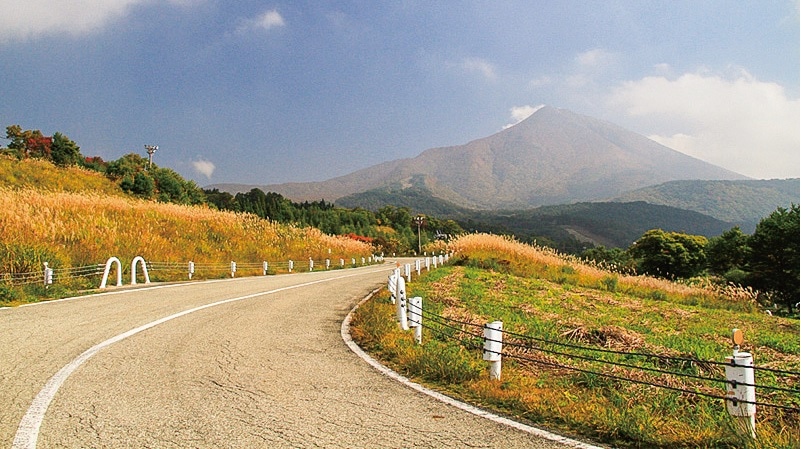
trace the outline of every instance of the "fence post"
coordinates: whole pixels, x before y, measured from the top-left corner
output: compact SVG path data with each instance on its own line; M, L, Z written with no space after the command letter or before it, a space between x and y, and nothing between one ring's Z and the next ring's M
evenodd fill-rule
M265 277L268 273L269 267L269 265L267 261L263 261L263 274Z
M293 260L289 260L288 265L288 271L291 273L294 267L294 264Z
M495 380L500 380L501 376L502 342L502 321L495 321L484 325L484 341L483 360L490 362L490 379Z
M754 366L752 354L745 352L739 352L740 345L743 341L743 335L741 330L734 328L732 338L734 345L733 355L726 358L725 372L727 381L726 388L726 404L729 415L733 417L737 423L738 430L752 439L756 438L755 430L756 396L754 381Z
M326 269L327 271L330 267L330 259L326 259L325 264L326 262Z
M430 257L426 256L425 259L425 267L427 272L430 271Z
M45 288L48 288L53 282L53 271L52 269L48 267L48 262L44 262L44 284Z
M313 259L310 258L309 261L309 271L312 272L313 270L314 264Z
M231 260L230 265L231 277L233 278L235 277L236 269L236 262L232 261Z
M404 269L406 280L407 282L411 282L411 267L408 263L404 265Z
M344 268L344 266L345 262L343 258L340 258L340 267Z
M414 297L409 299L409 318L408 316L409 326L414 328L414 337L415 341L418 345L421 344L422 338L422 297Z
M389 276L388 281L388 289L391 295L390 299L392 304L396 304L397 292L397 283L398 269L392 271L394 272Z
M195 271L195 265L193 261L190 261L188 264L188 278L191 280Z
M396 290L397 294L396 309L396 313L397 319L400 325L401 329L405 331L409 329L407 317L406 290L404 278L400 275L400 271L397 269Z

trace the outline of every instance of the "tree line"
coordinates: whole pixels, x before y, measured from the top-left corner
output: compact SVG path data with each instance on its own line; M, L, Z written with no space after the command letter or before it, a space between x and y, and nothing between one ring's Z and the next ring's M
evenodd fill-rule
M614 266L620 269L659 277L685 279L701 276L706 276L720 282L752 287L760 293L760 298L764 305L784 307L790 314L798 309L799 299L799 266L799 238L801 234L798 205L793 204L788 208L780 207L759 222L754 233L749 235L742 232L739 227L732 228L719 236L708 239L702 236L653 229L648 231L627 249L596 247L585 251L581 254L583 258Z
M264 192L256 187L247 192L241 192L234 195L214 189L204 191L208 203L218 209L251 213L263 218L285 223L315 227L328 234L335 235L344 235L371 243L381 252L388 254L406 254L417 253L422 247L447 235L458 235L465 231L453 220L445 220L430 216L414 215L410 208L387 205L374 212L361 208L350 209L338 207L324 200L314 201L294 202L275 192ZM418 237L417 216L421 222Z

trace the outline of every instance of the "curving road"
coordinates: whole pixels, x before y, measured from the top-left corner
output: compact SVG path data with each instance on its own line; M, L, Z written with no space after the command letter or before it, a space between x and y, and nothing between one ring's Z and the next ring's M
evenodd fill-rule
M225 280L141 288L0 311L0 447L159 447L505 447L562 447L566 446L470 414L426 396L384 376L350 351L340 336L340 324L354 305L372 290L386 282L389 265L348 270Z

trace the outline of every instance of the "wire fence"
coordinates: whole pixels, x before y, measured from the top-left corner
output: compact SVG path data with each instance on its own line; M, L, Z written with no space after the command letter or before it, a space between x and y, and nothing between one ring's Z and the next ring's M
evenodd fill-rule
M292 260L279 261L241 262L214 262L144 261L148 275L153 274L161 281L169 281L189 279L210 278L240 275L252 276L293 272L303 272L358 267L383 261L383 256L375 255L367 257L342 258L334 260L329 259L296 261ZM0 285L22 287L38 285L46 287L55 284L69 284L78 280L87 282L99 279L110 264L111 259L106 263L69 267L58 267L50 268L46 262L43 269L37 271L0 273ZM128 275L131 267L121 264L120 270Z
M487 351L485 341L503 343L503 351L494 353L515 360L520 367L535 366L568 371L672 391L688 395L705 397L710 399L755 405L799 414L799 372L758 366L752 366L755 375L761 378L753 383L740 382L732 387L743 386L754 387L764 399L753 401L737 399L719 393L722 385L733 384L721 373L726 366L735 366L733 362L723 362L640 352L634 352L582 345L568 342L542 338L501 329L502 338L498 340L488 339L482 334L486 325L444 316L416 307L411 301L407 301L411 322L428 330L438 339L444 341L454 341L466 349ZM666 370L658 365L678 367ZM652 361L650 365L633 361ZM414 320L415 315L423 319ZM772 384L764 383L773 379ZM618 359L609 359L610 355Z

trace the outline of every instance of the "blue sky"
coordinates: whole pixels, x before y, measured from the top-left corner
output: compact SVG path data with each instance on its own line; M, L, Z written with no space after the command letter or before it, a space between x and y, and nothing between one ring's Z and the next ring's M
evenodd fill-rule
M159 145L154 161L204 185L226 182L261 184L328 179L388 160L415 156L428 148L462 144L497 132L545 104L608 120L693 156L755 178L799 177L799 1L440 1L371 1L65 0L0 0L0 127L16 124L48 134L59 131L76 141L84 154L114 159L131 152L145 155L144 144Z

